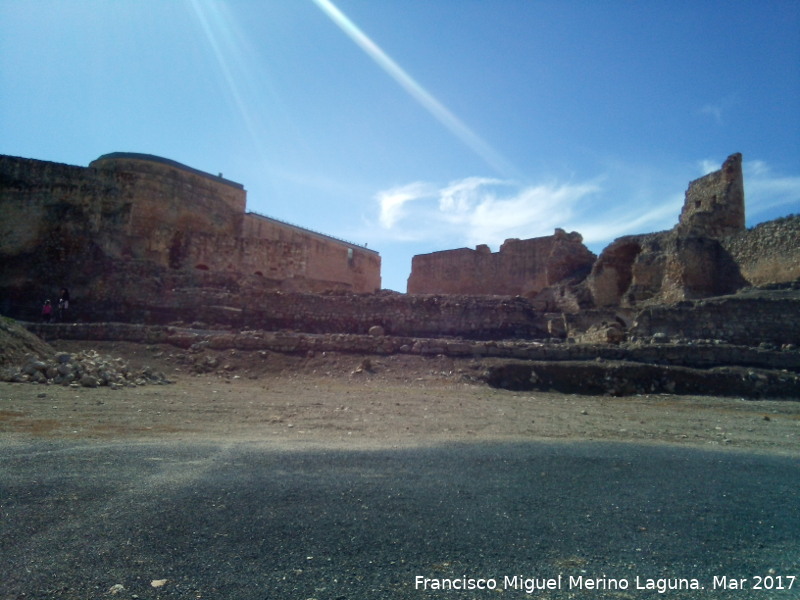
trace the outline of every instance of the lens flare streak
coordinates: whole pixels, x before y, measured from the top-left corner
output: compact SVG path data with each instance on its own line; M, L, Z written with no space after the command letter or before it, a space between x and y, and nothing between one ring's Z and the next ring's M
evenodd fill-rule
M518 171L503 157L417 82L329 0L312 0L331 20L411 96L453 134L490 166L505 177L518 178Z

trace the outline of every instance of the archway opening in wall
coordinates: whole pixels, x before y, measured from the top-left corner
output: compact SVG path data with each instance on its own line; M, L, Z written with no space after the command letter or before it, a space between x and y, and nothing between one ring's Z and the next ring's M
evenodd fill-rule
M195 268L199 270L208 271L209 269L209 267L207 265L203 264L198 264L194 266L196 267Z
M255 275L260 277L264 277L263 272L259 271L255 271L254 274Z

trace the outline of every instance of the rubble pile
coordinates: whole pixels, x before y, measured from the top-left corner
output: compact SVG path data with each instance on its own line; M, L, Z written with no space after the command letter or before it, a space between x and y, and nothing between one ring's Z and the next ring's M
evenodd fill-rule
M21 324L11 319L0 316L0 368L17 364L24 360L26 356L52 357L55 352L53 348L36 335L30 332Z
M48 359L32 356L28 357L22 366L7 367L0 371L0 381L16 383L37 383L92 388L103 386L115 389L153 384L159 385L171 383L164 374L147 367L137 370L131 369L123 359L102 356L92 349L75 354L61 352Z

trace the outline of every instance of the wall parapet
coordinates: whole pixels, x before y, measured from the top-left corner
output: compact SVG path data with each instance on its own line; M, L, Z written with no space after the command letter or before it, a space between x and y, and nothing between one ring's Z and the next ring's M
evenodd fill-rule
M266 215L256 211L248 210L246 214L297 230L302 233L309 234L326 240L330 240L348 245L355 248L376 254L380 254L373 249L369 249L365 244L359 244L320 232L292 223Z
M137 160L155 163L167 166L210 179L216 182L220 182L238 189L244 190L244 185L225 178L221 174L217 176L212 174L186 165L174 160L150 154L127 152L113 152L102 155L89 165L95 167L99 166L109 161L126 160Z

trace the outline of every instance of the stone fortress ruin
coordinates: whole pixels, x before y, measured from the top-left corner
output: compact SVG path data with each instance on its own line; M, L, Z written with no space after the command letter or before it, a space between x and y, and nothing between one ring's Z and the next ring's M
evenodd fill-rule
M28 322L28 328L47 339L109 340L290 353L342 352L381 355L402 353L488 361L485 382L515 389L541 388L590 393L678 392L800 396L800 216L789 216L746 229L742 155L732 154L720 169L690 183L679 221L672 230L620 237L596 256L584 246L580 234L556 230L554 235L528 240L507 240L497 253L485 246L414 256L407 295L380 289L380 255L372 250L246 211L244 186L174 162L147 155L117 153L103 156L86 168L7 156L0 157L0 313ZM68 286L73 302L67 322L37 324L42 301Z
M554 235L525 240L508 239L495 254L486 245L414 256L408 284L408 293L437 294L497 294L520 295L530 299L546 310L571 313L584 309L611 307L627 308L652 304L670 303L731 293L749 285L790 282L800 278L800 247L797 236L796 218L747 231L745 227L745 200L741 153L728 157L721 169L689 183L678 224L670 231L621 237L611 244L597 257L584 246L580 234L556 229Z
M130 298L169 295L173 290L211 288L234 284L264 290L321 292L335 290L363 293L380 289L380 255L375 251L246 210L246 191L242 185L150 154L114 153L99 157L86 168L0 155L0 253L3 263L0 292L12 314L18 314L31 297L39 299L66 286L78 297L89 298L98 308L117 302L120 295Z
M621 317L629 325L638 310L728 294L752 285L787 284L800 278L799 218L790 216L747 230L741 154L729 156L722 168L690 183L678 224L670 231L620 237L596 256L583 245L580 233L558 230L550 237L506 241L497 253L485 246L414 256L406 296L380 291L380 255L375 251L247 211L244 186L163 158L133 153L114 153L100 157L87 168L7 156L0 157L0 306L5 314L35 320L39 302L62 287L70 287L81 320L115 320L139 322L202 321L306 330L363 331L376 324L391 332L498 337L565 336L597 314ZM445 314L455 304L458 318Z
M64 287L71 289L76 320L154 323L193 322L318 332L365 332L374 324L393 334L465 336L483 338L575 337L596 321L616 321L630 327L641 310L732 294L749 286L787 284L800 279L800 217L789 217L746 229L742 155L731 155L720 169L690 183L678 224L669 231L620 237L596 256L583 245L580 233L556 230L554 235L526 240L508 239L497 253L481 246L414 256L406 295L380 291L380 256L376 251L247 211L244 186L166 159L141 154L115 153L100 157L87 168L0 155L0 313L35 321L42 301Z

